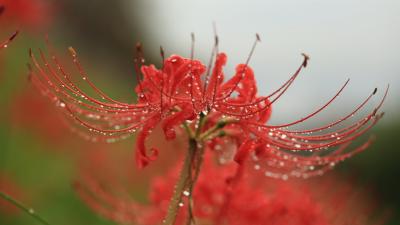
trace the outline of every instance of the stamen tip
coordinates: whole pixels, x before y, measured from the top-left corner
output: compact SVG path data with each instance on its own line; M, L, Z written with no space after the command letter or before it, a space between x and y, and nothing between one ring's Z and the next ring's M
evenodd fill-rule
M256 37L257 41L261 42L261 39L259 34L257 33L256 32Z
M68 47L69 52L70 52L73 57L76 57L77 54L75 50L71 45L70 47Z
M162 46L160 46L160 54L163 59L165 55L165 52Z
M191 33L191 38L194 43L195 40L195 35L192 31Z
M375 116L378 110L378 108L375 108L372 114L372 116Z
M373 92L373 96L374 95L376 94L378 89L376 87Z
M305 53L301 53L301 54L304 58L303 66L304 68L307 67L308 63L308 62L310 59L309 55Z
M18 35L20 31L18 30L16 30L13 35L9 38L9 41L11 41Z
M141 42L137 42L136 45L136 49L138 52L142 52L142 46Z

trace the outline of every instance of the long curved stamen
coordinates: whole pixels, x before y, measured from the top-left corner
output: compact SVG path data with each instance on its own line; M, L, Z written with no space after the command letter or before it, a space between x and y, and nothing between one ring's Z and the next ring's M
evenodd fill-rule
M216 53L218 47L219 39L216 33L215 32L214 41L214 45L212 49L210 59L207 68L206 75L204 80L203 91L203 102L206 102L207 94L206 96L206 91L208 87L210 74L211 74L211 69L214 56Z
M107 100L113 103L123 106L129 106L129 104L117 101L111 98L93 84L87 75L80 62L79 61L76 50L72 47L68 47L69 50L73 59L73 62L76 66L82 79L87 83L88 83L91 88L97 93L98 93L100 97L104 100Z
M262 41L261 40L260 37L258 33L256 33L256 39L253 44L249 54L245 62L245 65L241 74L241 75L240 79L236 82L234 86L225 96L217 100L223 100L230 97L234 91L238 88L239 83L243 80L246 70L251 58L254 53L257 43Z
M257 100L250 103L239 103L229 102L229 106L243 107L256 106L266 100L267 100L273 96L274 96L280 92L281 90L285 88L287 90L286 86L287 87L290 86L293 82L298 76L303 68L305 68L304 65L307 65L307 60L308 62L309 58L306 54L302 53L302 54L304 57L304 59L301 64L293 75L284 83L277 89L270 94L264 97L261 97ZM224 100L219 98L217 100L223 104L226 104Z
M273 139L264 137L261 135L257 136L259 137L263 140L273 145L282 149L301 151L314 151L318 150L325 149L352 141L354 140L365 133L371 128L378 122L382 115L378 115L374 118L373 122L363 129L359 130L361 128L367 123L370 121L368 119L353 130L352 131L342 135L341 137L345 137L346 138L342 138L331 141L318 144L302 143L303 144L298 143L291 145L286 144L288 143L281 142L277 139ZM252 130L255 132L257 131Z
M36 58L30 49L29 54L32 62L36 69L40 72L41 76L45 79L49 86L53 88L56 93L61 93L65 97L71 99L75 102L79 104L84 105L84 104L81 100L77 100L68 93L63 90L70 91L74 95L90 102L101 107L94 107L99 111L108 111L106 110L123 112L135 110L143 110L146 106L135 105L123 106L112 104L105 103L98 100L89 96L79 88L75 85L71 87L66 83L62 80L60 78L57 74L52 68L45 58L44 53L40 50L41 59L50 73L50 74L55 80L51 80L47 74L42 68L39 64ZM62 74L66 77L69 76L65 73ZM58 86L54 84L58 82Z
M250 109L246 110L251 112L239 113L233 113L225 112L228 113L232 116L247 117L249 117L255 115L258 113L260 113L269 108L275 101L279 99L279 97L284 93L280 93L276 98L264 106L255 110ZM317 114L328 106L334 100L338 97L348 83L349 81L348 79L345 84L342 87L335 95L335 96L330 99L326 104L318 109L318 110L303 118L298 122L293 122L292 126L293 125L300 122L304 121L312 117ZM287 86L284 90L284 91L287 90L288 87ZM287 125L287 126L291 126L289 125Z
M161 116L163 113L163 100L164 94L163 96L165 82L164 75L165 59L165 52L162 46L160 46L160 55L162 60L161 77L162 80L161 81L160 99L160 104Z
M140 97L145 99L145 102L148 102L147 99L146 95L144 94L144 90L141 82L139 76L141 73L140 69L144 62L143 51L142 44L139 42L137 42L136 47L136 56L134 60L134 66L136 74L136 80L139 86L140 90L139 98Z
M195 109L196 109L195 103L194 92L193 94L194 82L194 76L192 71L194 55L195 45L195 37L194 33L191 33L191 44L190 61L190 65L189 63L190 68L189 72L190 80L190 92L191 102L194 110Z
M349 114L342 118L336 121L325 126L308 130L300 131L288 131L286 132L297 133L307 133L321 131L332 127L346 120L357 113L360 109L364 107L367 102L372 98L372 96L376 94L377 90L378 89L374 89L374 91L354 110ZM270 129L282 128L294 125L304 121L305 120L301 119L287 124L277 125L265 125L257 124L262 127ZM377 107L376 106L374 110L371 114L375 113L380 109L384 102L387 96L389 89L389 85L388 85L385 91L385 93ZM305 117L306 118L309 116Z
M219 49L219 40L218 40L216 24L214 22L213 24L214 34L216 38L215 49L215 57L216 55L214 66L215 73L216 75L215 80L212 75L211 79L214 80L214 86L212 88L212 96L211 103L207 103L207 110L209 110L209 108L213 108L214 104L215 104L215 100L217 92L217 88L219 80L220 75L221 74L219 73L223 71L219 71L219 65L217 65L218 61ZM207 98L210 96L206 96ZM213 75L214 73L214 72L212 73Z
M119 102L118 105L115 100L112 104L102 102L96 99L89 96L82 90L77 86L74 83L71 79L69 74L63 69L64 65L61 65L56 55L53 50L53 48L48 40L48 38L46 35L46 45L50 52L53 62L57 68L57 70L61 73L60 75L55 71L51 65L46 59L43 52L39 49L42 60L45 65L51 74L56 80L60 82L60 87L68 89L72 94L76 96L80 96L86 100L94 104L99 105L104 111L106 108L110 108L119 110L139 110L147 108L149 106L142 104L136 104L136 105L124 103ZM41 70L39 65L35 63L35 59L33 55L31 56L32 52L30 49L30 55L31 59L34 63L35 67ZM61 79L63 77L64 81Z
M0 49L7 48L10 42L12 42L16 37L19 33L19 30L16 30L7 40L3 41L0 45Z

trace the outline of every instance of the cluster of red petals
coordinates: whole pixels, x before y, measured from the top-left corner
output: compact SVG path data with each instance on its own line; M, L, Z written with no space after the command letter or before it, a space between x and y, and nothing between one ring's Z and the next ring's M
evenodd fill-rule
M65 143L70 135L68 131L62 126L55 126L55 124L59 123L61 115L53 113L54 107L48 104L47 100L30 88L20 93L17 94L13 99L11 107L11 119L13 126L24 129L32 131L37 137L47 141L52 144L56 144L58 145L64 142Z
M272 125L268 124L272 106L294 82L303 68L307 66L308 57L303 54L304 58L297 70L282 86L267 96L258 96L256 83L253 71L247 64L241 64L236 67L236 71L230 79L226 79L223 69L228 57L223 53L217 53L213 64L207 67L199 61L174 55L164 60L162 68L158 69L153 65L147 66L141 64L145 61L139 56L135 63L138 71L138 84L135 90L138 97L137 103L127 103L114 100L93 84L79 62L77 54L71 47L70 52L79 77L87 87L91 88L92 94L80 87L71 72L67 71L50 47L50 57L40 50L38 58L30 51L32 65L31 72L32 83L45 95L51 99L66 116L75 131L89 140L112 142L124 138L138 131L136 146L136 160L139 167L143 167L156 158L159 151L155 148L147 149L145 142L150 133L157 125L161 125L167 139L173 139L183 123L189 124L190 128L195 129L201 116L206 116L207 120L200 132L205 132L212 127L220 125L223 135L212 135L206 141L207 147L220 153L222 160L234 159L239 163L250 161L254 164L254 168L263 172L266 176L285 179L289 177L308 177L322 174L339 162L363 150L371 143L372 139L358 147L347 148L355 139L363 134L376 124L383 114L378 112L387 94L387 90L378 105L365 116L349 125L345 123L365 106L377 91L376 89L352 111L337 120L325 125L311 129L297 130L291 128L308 120L328 107L343 91L348 81L324 105L298 120L280 125ZM221 145L233 145L230 152L220 152Z
M319 181L307 182L286 182L274 179L259 179L258 174L244 172L245 179L236 180L239 165L232 163L224 167L213 161L209 153L205 160L205 164L194 189L193 193L184 192L177 219L175 225L186 224L188 199L191 194L194 202L193 214L198 225L241 225L245 224L260 225L268 224L275 225L338 225L351 224L355 225L380 224L384 221L384 217L377 217L375 221L371 219L375 206L370 204L363 194L355 190L354 186L350 184L344 184L333 177L327 177ZM179 165L164 176L154 179L150 188L149 205L140 204L130 198L128 194L120 190L121 184L116 183L111 174L92 174L82 171L76 189L79 195L87 204L90 208L106 218L124 224L156 225L161 224L166 212L174 188L175 182L178 178Z

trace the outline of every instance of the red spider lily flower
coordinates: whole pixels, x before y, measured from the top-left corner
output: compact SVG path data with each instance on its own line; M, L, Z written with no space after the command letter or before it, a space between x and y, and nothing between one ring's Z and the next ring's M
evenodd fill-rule
M246 178L232 182L232 178L236 177L239 165L232 163L224 167L214 161L209 153L205 158L205 166L192 193L188 189L184 191L182 200L175 225L187 224L189 200L190 195L195 203L193 210L195 222L200 225L241 225L245 224L260 225L268 224L277 225L337 225L352 224L356 225L381 224L386 220L384 216L378 217L376 221L371 220L371 213L377 206L372 204L363 192L356 191L354 185L341 183L335 177L328 177L322 180L311 182L286 182L273 179L258 179L257 174L244 172ZM161 224L167 208L175 182L178 176L179 167L175 167L167 175L153 179L150 191L150 205L140 204L130 198L128 193L121 194L120 183L115 183L115 174L100 173L83 171L76 186L76 191L82 199L90 208L104 217L119 223L126 224L154 225Z
M158 152L156 148L147 149L145 142L150 133L157 125L161 125L167 139L175 138L177 130L184 126L190 139L213 150L218 150L220 143L230 142L234 146L230 152L225 151L221 154L241 164L246 161L255 161L255 167L265 172L266 176L285 179L291 176L298 177L308 177L321 174L337 163L365 149L371 143L372 138L364 144L351 150L347 148L352 141L366 132L377 123L383 114L378 112L387 94L387 90L379 104L360 120L343 127L344 122L360 111L376 93L376 89L358 106L350 113L331 123L313 129L295 130L291 128L308 120L327 108L342 92L349 81L345 83L333 97L325 104L308 115L289 123L278 125L270 125L268 121L271 114L271 108L294 82L303 68L307 66L309 57L303 53L304 58L295 73L277 90L266 96L258 96L254 72L248 65L256 44L260 40L257 34L257 39L245 64L237 65L235 74L231 78L226 80L223 68L227 60L226 54L218 52L218 37L212 53L211 63L215 55L215 61L208 66L193 58L193 48L190 59L174 55L164 60L161 69L157 69L154 65L144 66L141 45L136 46L138 54L135 60L138 84L135 89L138 98L136 103L127 103L114 100L92 83L79 61L75 50L70 48L71 57L80 77L92 90L97 97L80 88L50 48L50 59L39 49L39 59L30 50L31 66L31 80L45 96L49 97L67 117L78 133L94 141L113 141L124 138L138 131L136 146L136 161L138 166L142 168L157 157ZM77 129L75 123L87 129ZM164 59L164 50L160 52Z

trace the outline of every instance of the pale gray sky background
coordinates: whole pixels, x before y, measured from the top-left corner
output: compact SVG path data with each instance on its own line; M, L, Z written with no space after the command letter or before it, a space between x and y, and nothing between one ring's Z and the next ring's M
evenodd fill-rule
M207 62L213 42L212 22L216 21L220 38L220 50L228 53L227 75L231 74L235 65L245 61L256 34L260 33L262 41L258 46L250 64L254 68L261 94L267 94L276 88L293 73L302 60L300 53L305 52L311 56L310 64L290 90L275 106L273 121L280 122L298 118L310 112L332 96L348 77L351 81L347 90L322 116L327 117L348 111L372 91L374 87L379 87L381 95L388 82L391 86L390 95L383 109L388 112L386 122L399 118L400 101L396 100L400 97L400 0L341 0L333 1L289 0L275 1L189 0L158 1L144 1L140 11L135 10L134 6L127 7L127 12L136 14L135 19L139 18L147 23L146 34L151 39L143 41L147 51L157 52L159 47L156 43L163 45L169 54L174 53L189 57L191 32L196 33L196 56Z

